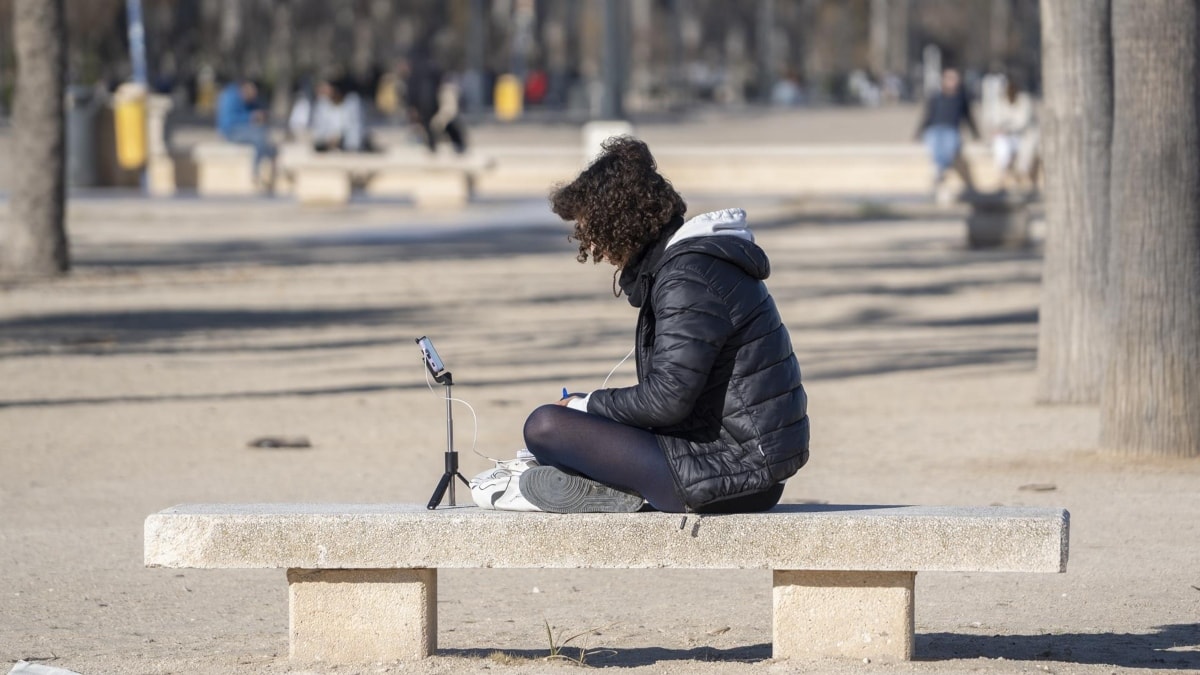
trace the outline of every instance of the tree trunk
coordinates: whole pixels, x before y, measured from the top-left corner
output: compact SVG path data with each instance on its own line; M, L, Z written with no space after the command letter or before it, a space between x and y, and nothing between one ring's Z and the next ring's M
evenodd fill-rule
M293 27L295 23L291 2L284 0L275 3L272 8L271 25L267 63L267 72L273 84L270 109L272 118L278 120L287 120L289 111L293 101L292 90L294 82L293 55L294 50Z
M1110 239L1109 213L1111 140L1113 119L1110 0L1043 0L1041 7L1045 96L1041 122L1045 172L1046 234L1037 366L1037 401L1047 403L1098 403L1100 396L1107 329L1106 277L1108 272Z
M906 83L911 74L910 51L910 19L911 9L910 0L890 0L889 35L887 39L888 51L885 68L887 73L899 75Z
M1112 336L1107 352L1106 382L1101 397L1101 447L1130 454L1172 456L1200 456L1200 83L1200 10L1194 0L1113 0L1114 106L1112 221L1113 225Z
M868 11L869 16L868 41L868 58L871 74L881 81L888 70L888 56L889 50L888 39L890 35L890 0L871 0Z
M14 42L17 59L16 88L13 119L14 154L22 168L17 174L11 204L11 219L0 248L0 270L12 277L44 277L64 273L69 267L65 222L65 139L64 96L66 41L63 0L17 0L14 6Z
M992 72L1007 72L1010 65L1010 34L1012 26L1012 0L992 0L989 21L989 67Z

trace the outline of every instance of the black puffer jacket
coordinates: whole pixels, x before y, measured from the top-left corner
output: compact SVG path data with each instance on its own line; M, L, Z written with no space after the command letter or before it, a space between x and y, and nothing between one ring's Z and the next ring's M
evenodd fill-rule
M673 470L677 492L685 505L694 510L724 499L760 492L793 475L808 459L809 426L806 395L801 383L801 374L787 331L763 281L770 274L767 256L749 237L716 235L687 238L664 248L664 241L640 272L648 290L643 299L631 292L631 302L639 306L636 386L594 391L587 402L587 411L655 432ZM732 213L745 219L739 209L715 214Z

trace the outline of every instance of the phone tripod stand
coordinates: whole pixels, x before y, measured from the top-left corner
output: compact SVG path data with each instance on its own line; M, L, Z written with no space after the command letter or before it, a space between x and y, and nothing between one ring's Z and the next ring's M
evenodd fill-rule
M444 455L445 469L427 506L429 510L436 509L448 491L449 506L456 506L454 478L460 479L464 485L469 485L467 479L460 473L458 465L458 453L454 450L453 439L453 428L451 388L453 384L451 372L443 371L434 375L435 380L444 386L446 410L447 438L447 449Z

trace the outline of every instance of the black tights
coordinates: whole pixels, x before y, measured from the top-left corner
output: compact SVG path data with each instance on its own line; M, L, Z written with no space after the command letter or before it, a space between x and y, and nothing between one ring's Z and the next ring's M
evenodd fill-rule
M525 444L540 463L575 473L612 486L637 492L655 509L666 512L682 512L686 509L675 492L671 470L654 434L645 430L624 425L606 418L557 405L544 405L534 410L527 420L524 429ZM764 492L719 502L702 511L712 513L750 512L767 510L778 504L784 486L780 484Z

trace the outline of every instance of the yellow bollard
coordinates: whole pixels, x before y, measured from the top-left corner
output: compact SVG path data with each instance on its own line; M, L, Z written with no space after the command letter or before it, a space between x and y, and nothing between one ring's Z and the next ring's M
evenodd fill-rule
M214 113L218 94L215 72L210 66L202 66L197 76L196 95L194 106L197 113L204 115L210 115Z
M142 168L147 160L147 146L146 113L147 99L145 86L134 83L124 83L114 93L113 101L117 157L118 163L123 169L134 170Z
M504 121L511 121L521 117L523 106L523 87L520 79L510 74L498 76L494 91L494 108L497 119Z
M376 109L382 114L390 117L398 112L400 107L398 85L397 77L393 74L388 73L383 75L378 82L375 100Z

